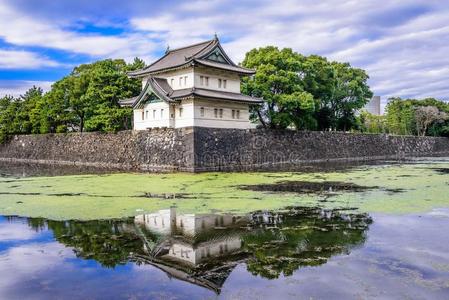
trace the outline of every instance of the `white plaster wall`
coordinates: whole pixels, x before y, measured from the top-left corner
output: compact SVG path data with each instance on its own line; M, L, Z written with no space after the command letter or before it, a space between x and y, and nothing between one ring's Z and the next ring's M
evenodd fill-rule
M148 104L144 107L145 117L142 121L142 110L134 110L134 130L144 130L148 128L161 127L171 127L178 128L195 126L217 128L230 128L247 129L253 127L249 120L249 104L237 103L229 101L209 101L198 99L183 100L179 105L169 105L165 102ZM168 82L174 90L184 89L193 87L206 89L240 93L240 76L234 73L230 72L200 67L196 67L159 74L155 76L166 78ZM200 85L200 76L205 76L209 77L209 82L208 86ZM222 87L218 88L218 78L227 80L226 88ZM214 109L223 109L223 117L215 117ZM240 110L240 118L232 118L232 110ZM160 118L160 110L164 108L164 117ZM202 117L200 111L201 107L204 107L205 113ZM153 110L156 110L156 118L153 118ZM188 76L186 82L184 82L184 76ZM179 78L183 78L181 84L179 84ZM145 78L142 83L145 84L147 78ZM146 111L148 111L148 119L146 116ZM182 115L180 115L180 109L182 109Z
M193 112L194 114L194 126L217 128L233 128L246 129L251 128L251 124L249 120L249 105L244 103L239 103L227 101L208 101L199 99L195 99L194 102ZM240 110L240 119L232 119L232 110ZM218 115L218 118L215 117L214 109L223 109L223 116L221 119ZM204 116L201 116L201 107L204 107Z
M167 256L175 258L195 265L200 263L206 259L213 257L225 256L235 251L240 249L242 246L242 240L238 237L232 237L204 243L195 248L191 245L178 243L173 243L170 248Z
M161 74L154 75L154 77L158 77L167 79L168 84L172 87L173 90L176 90L190 88L194 87L194 77L193 68L186 68L188 69L184 69L165 73ZM144 87L148 78L144 78L142 82L142 86ZM187 76L186 82L184 84L184 77ZM181 83L180 85L179 83L179 78L182 78ZM172 82L172 78L173 80L173 85Z
M176 225L177 229L181 231L183 234L188 235L192 235L192 237L195 233L195 215L193 214L181 214L183 215L178 215L176 219Z
M199 88L231 92L236 93L240 93L240 75L231 72L212 69L200 68L187 68L169 72L153 75L156 77L165 78L173 90L185 89L194 87ZM206 87L205 83L201 86L200 76L209 77L209 83ZM223 79L227 80L226 87L218 88L218 79ZM142 89L148 80L148 76L142 80ZM182 78L181 85L179 81L180 76ZM184 77L187 76L186 82L184 82Z
M177 228L187 235L195 235L205 231L213 229L216 227L224 227L229 226L233 224L233 215L205 214L201 214L197 215L193 214L182 214L177 216L176 223ZM234 219L237 220L237 218Z
M224 91L236 93L240 93L240 77L236 74L228 72L224 72L212 70L200 69L196 69L194 74L195 76L195 81L194 85L196 88L200 88L214 90ZM209 83L207 87L205 84L201 85L200 75L201 76L209 77ZM226 88L223 87L223 83L221 88L218 87L218 79L226 79L227 81Z
M137 224L144 225L146 229L157 232L163 234L170 234L171 232L172 225L174 225L176 220L176 212L170 208L166 210L161 210L155 213L136 216L134 222Z
M183 100L180 104L175 106L175 115L174 124L175 128L189 127L194 126L194 105L193 100ZM182 107L182 116L180 116L180 110Z
M229 238L222 239L217 241L204 243L199 245L194 251L195 257L195 263L197 264L211 257L217 257L229 255L229 254L238 250L242 248L242 240L238 237L227 237Z
M138 109L134 110L134 130L145 130L148 128L161 127L170 127L171 124L170 119L170 107L168 103L164 102L159 102L155 103L146 104L143 109ZM153 119L153 110L156 110L155 116ZM163 108L163 116L161 116L161 111ZM142 112L144 112L144 117L142 120ZM148 117L147 114L147 110L148 112Z
M139 109L134 110L134 130L145 130L149 128L166 127L175 128L190 127L195 126L217 128L234 128L245 129L252 128L249 118L249 104L238 103L227 101L213 101L197 99L193 100L184 100L178 105L170 105L164 102L151 103L145 105L143 110ZM223 117L215 117L214 109L223 109ZM240 111L240 119L232 118L232 110ZM201 116L201 108L204 107L204 116ZM162 118L161 116L161 109L165 110ZM153 110L156 110L155 118L153 118ZM142 110L144 113L144 118L142 121ZM182 107L182 115L179 114ZM146 113L148 110L148 118Z

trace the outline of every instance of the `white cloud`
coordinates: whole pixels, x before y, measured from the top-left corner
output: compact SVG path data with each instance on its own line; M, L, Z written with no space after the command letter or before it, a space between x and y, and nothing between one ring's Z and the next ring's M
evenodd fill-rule
M0 227L0 242L8 241L21 240L28 240L33 238L37 236L39 234L38 233L30 228L24 228L24 224L2 222L2 223Z
M71 266L68 264L64 264L65 258L73 258L74 256L72 250L54 242L51 242L43 244L29 244L9 249L7 252L2 254L2 256L8 259L3 259L0 265L0 272L4 275L0 281L0 295L4 295L10 293L13 288L17 286L27 278L37 278L47 272L54 271L63 267L70 270Z
M337 60L350 62L354 66L366 69L371 77L370 83L374 92L385 97L393 96L412 97L433 96L446 99L447 88L443 87L443 81L449 81L449 76L444 67L449 64L449 43L449 27L446 22L449 17L449 6L441 1L432 0L390 1L381 3L369 0L329 0L325 1L307 0L251 0L239 1L215 0L173 4L169 9L153 12L151 17L131 17L129 21L129 32L113 36L83 33L69 30L51 19L37 19L19 12L0 0L0 38L11 44L24 47L33 46L58 49L74 53L88 54L96 58L121 57L129 60L135 56L142 56L148 61L155 59L154 55L164 49L167 44L176 47L211 38L216 31L222 38L225 48L236 62L241 61L247 51L255 47L274 45L281 47L290 47L303 54L319 54ZM106 24L110 20L99 17Z
M40 20L20 13L12 8L4 2L0 2L0 38L2 38L8 43L18 46L36 46L57 49L80 54L85 54L100 57L111 57L130 58L137 55L142 56L149 56L150 53L155 50L156 43L148 39L143 34L128 34L116 36L105 36L97 34L83 34L63 29L58 26L46 20Z
M0 80L0 97L7 95L17 97L24 94L27 90L34 86L43 88L44 92L49 91L53 82L49 81L37 81L15 80Z
M441 2L417 0L405 3L401 1L390 1L380 4L374 1L343 1L331 0L318 2L309 0L249 1L228 3L224 8L224 1L216 0L203 5L199 2L191 5L184 5L155 17L147 18L133 18L130 23L137 29L157 34L171 45L177 46L209 37L215 32L229 39L223 44L235 61L241 61L247 51L255 47L274 45L281 47L289 47L304 54L320 54L336 60L347 61L368 71L373 91L385 97L394 96L413 97L434 96L447 99L447 89L433 84L436 80L449 81L449 76L443 67L449 65L449 46L448 7ZM197 11L191 10L191 6L203 8Z
M4 50L0 49L0 69L35 69L45 67L55 67L60 65L59 63L50 59L41 56L35 53L26 51L8 50Z

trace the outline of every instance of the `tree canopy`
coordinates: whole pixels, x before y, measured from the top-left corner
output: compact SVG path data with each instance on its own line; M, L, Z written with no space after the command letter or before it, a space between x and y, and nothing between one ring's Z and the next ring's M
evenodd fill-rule
M280 49L272 46L254 49L247 53L242 65L256 70L256 74L250 78L244 78L242 84L242 93L263 98L265 103L260 107L253 107L252 116L254 120L259 119L264 127L275 128L318 129L323 130L327 129L346 130L356 127L357 123L355 114L359 109L363 108L372 96L367 81L369 77L364 70L351 67L349 63L329 62L326 58L315 55L305 57L289 48Z
M369 77L364 70L352 67L349 63L334 62L317 55L305 56L288 48L279 49L273 45L248 51L241 65L257 70L254 76L243 78L241 88L244 94L264 98L263 105L251 107L251 120L260 122L264 128L307 130L360 130L364 132L415 135L449 136L449 104L433 98L427 98L423 100L411 99L391 98L386 108L386 116L374 116L362 110L372 96L367 82ZM0 143L4 141L9 134L54 133L92 131L114 132L131 128L132 112L131 108L121 108L117 101L137 95L141 90L141 81L127 77L126 72L143 68L146 64L137 57L131 64L121 59L108 59L75 67L71 73L53 84L51 90L45 94L40 87L33 87L20 97L6 96L0 99Z
M408 135L420 135L443 136L449 136L449 103L432 98L428 98L420 100L414 99L391 98L386 107L386 120L388 132L395 134Z
M131 128L131 122L132 110L128 108L120 108L118 103L120 99L131 97L138 94L141 89L141 81L128 78L126 72L142 68L146 65L141 59L136 58L133 62L128 64L123 59L108 59L78 66L67 76L54 83L50 91L44 94L41 88L33 87L22 96L18 98L7 96L0 99L0 139L4 139L7 134L45 133L81 131L103 131L108 132Z

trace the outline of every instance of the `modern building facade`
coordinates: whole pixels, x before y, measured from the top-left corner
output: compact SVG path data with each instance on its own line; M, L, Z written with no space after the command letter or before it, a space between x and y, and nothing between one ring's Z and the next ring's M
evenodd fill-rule
M382 114L381 105L381 97L379 96L373 96L373 98L368 102L364 108L366 111L374 115L380 115Z
M201 127L250 129L249 112L250 106L262 103L261 99L240 94L240 81L243 76L251 76L255 71L236 65L223 50L217 37L212 40L172 50L167 50L163 57L143 69L128 73L130 77L141 79L143 88L141 93L136 97L119 101L122 106L132 107L134 112L133 124L135 130L145 130L151 128L177 128L197 126Z

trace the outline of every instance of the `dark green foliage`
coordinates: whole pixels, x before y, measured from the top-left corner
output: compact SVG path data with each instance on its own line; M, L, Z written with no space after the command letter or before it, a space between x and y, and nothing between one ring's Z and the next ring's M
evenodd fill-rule
M52 221L48 221L48 228L52 230L56 239L57 240L67 246L72 247L77 256L86 259L94 259L99 262L102 266L112 268L122 264L127 264L131 252L139 251L142 247L142 242L138 235L127 233L123 228L127 223L116 221L94 221L84 222L70 221L66 222ZM129 224L129 228L133 228L133 224Z
M324 264L331 256L339 254L348 254L352 248L365 242L367 230L372 221L367 214L343 214L337 211L324 211L320 209L308 208L293 208L287 214L265 213L264 219L274 220L274 224L265 224L270 229L262 227L243 236L244 246L252 255L247 262L247 268L253 274L272 279L277 278L282 274L286 276L292 275L294 271L303 266L318 266Z
M79 66L74 69L71 74L54 83L50 91L44 95L42 89L34 87L18 98L7 96L0 99L0 142L5 141L6 137L13 134L46 133L54 133L78 131L97 131L112 132L131 128L132 110L128 108L120 108L118 103L120 99L128 98L138 94L141 89L141 81L127 77L126 72L144 67L144 62L140 59L136 58L131 65L120 59L114 60L109 59Z
M29 226L37 231L47 228L53 231L54 238L64 245L72 248L77 257L85 259L94 259L106 267L112 268L118 265L126 263L134 258L144 258L143 262L150 260L169 263L164 256L174 244L181 243L196 248L206 245L217 246L230 238L239 238L242 242L241 247L230 252L216 253L195 266L183 267L183 264L175 263L175 268L183 269L192 274L209 274L213 268L220 276L228 276L227 268L217 268L218 265L233 265L232 259L244 260L250 273L271 279L278 278L281 274L288 276L301 267L322 265L331 257L338 254L347 254L355 247L364 243L366 239L366 234L372 221L368 214L354 213L349 214L336 210L326 210L310 207L292 207L276 212L259 211L243 216L235 215L236 223L225 225L226 229L209 228L192 236L172 227L170 233L165 235L149 231L141 224L136 224L132 220L64 221L54 221L37 218L28 220Z
M122 60L106 60L80 66L76 67L70 75L62 79L51 91L56 94L56 99L63 99L66 107L64 112L68 117L68 121L65 125L72 130L83 131L114 131L130 128L131 113L131 109L120 109L118 102L121 99L130 97L139 93L141 86L140 81L128 78L126 72L142 65L136 58L133 64L128 65Z
M281 50L272 46L254 49L247 53L243 63L245 67L256 69L256 75L252 78L244 78L242 84L242 92L251 96L261 97L265 100L263 106L252 109L252 119L256 121L257 117L265 127L276 128L282 128L293 127L297 129L318 129L322 130L329 129L349 130L357 126L357 120L354 113L363 107L373 95L367 84L368 76L364 70L353 68L347 63L329 62L325 58L314 55L306 57L287 48Z
M449 136L449 120L444 117L444 116L449 114L449 104L443 101L438 100L434 98L427 98L422 100L412 99L390 98L386 108L386 124L389 132L394 134L405 135L414 135L445 136ZM430 126L423 128L424 132L421 132L420 125L416 118L418 109L424 107L435 107L440 112L440 117L431 122Z
M33 87L23 95L18 98L15 98L10 96L6 96L0 99L0 143L5 141L9 135L16 134L24 134L33 132L33 128L35 125L36 120L33 113L43 100L43 92L41 88Z
M383 133L387 133L389 132L387 124L387 119L385 115L374 115L366 111L362 111L359 116L358 120L360 124L359 127L360 127L360 131L364 133L371 133L376 134Z

